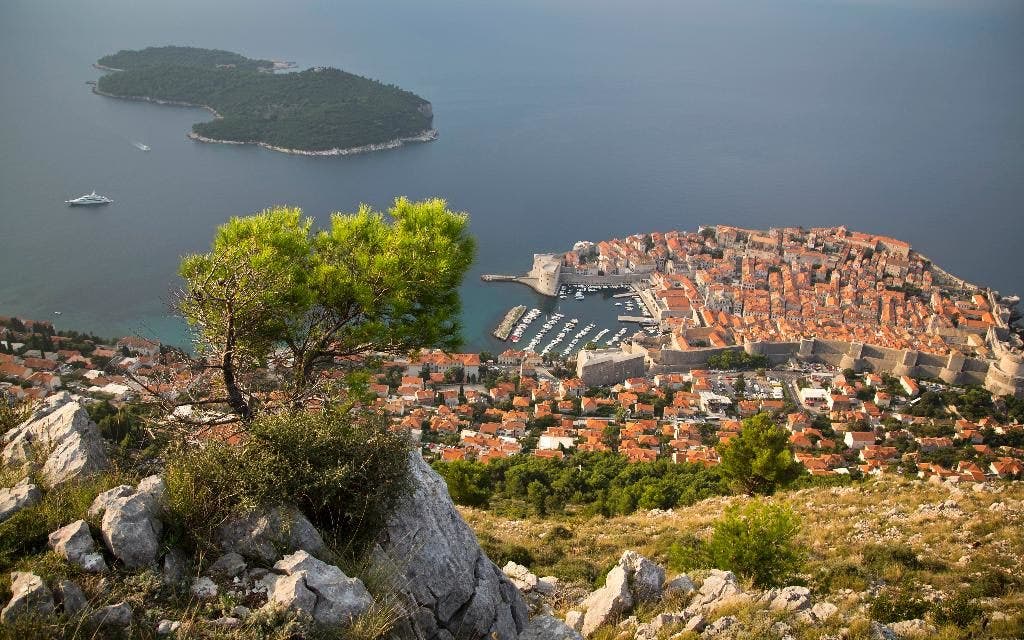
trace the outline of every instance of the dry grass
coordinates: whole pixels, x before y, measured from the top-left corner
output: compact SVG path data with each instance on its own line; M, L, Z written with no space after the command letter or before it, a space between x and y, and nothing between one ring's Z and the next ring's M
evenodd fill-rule
M810 586L815 601L828 600L841 608L843 621L830 626L848 627L852 638L868 623L867 607L879 591L908 587L932 604L965 592L986 611L1009 614L1011 621L991 621L990 629L1004 628L1007 637L1017 637L1024 621L1024 483L987 484L984 492L896 478L886 478L841 488L816 488L781 494L772 500L788 503L803 521L798 541L808 555L803 572L792 581ZM461 510L490 553L503 561L502 554L529 554L531 569L539 575L553 574L582 588L593 588L583 567L592 567L601 576L626 549L633 549L666 566L685 564L686 552L669 553L673 544L682 541L697 546L709 537L714 523L728 505L745 497L715 498L668 512L646 512L611 518L568 516L558 520L506 520L475 508ZM964 630L941 628L940 637L970 637ZM795 631L798 637L816 637L824 628ZM702 572L689 570L699 581ZM563 611L574 603L561 604Z

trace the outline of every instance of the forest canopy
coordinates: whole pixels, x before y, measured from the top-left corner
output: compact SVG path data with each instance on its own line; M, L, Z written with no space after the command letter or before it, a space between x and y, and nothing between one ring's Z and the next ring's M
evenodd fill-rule
M133 51L123 51L101 58L97 64L117 70L102 76L97 83L98 92L116 97L160 100L206 106L216 111L219 117L193 126L193 134L218 141L257 143L303 151L324 151L387 143L397 139L419 136L430 130L432 121L430 103L417 95L394 86L328 67L316 67L300 72L272 73L273 61L254 60L226 51L180 47L160 47Z

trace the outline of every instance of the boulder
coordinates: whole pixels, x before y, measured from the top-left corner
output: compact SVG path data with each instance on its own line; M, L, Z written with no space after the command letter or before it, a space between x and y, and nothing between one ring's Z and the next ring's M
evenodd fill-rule
M51 614L55 608L55 604L52 592L47 587L40 576L32 573L15 571L11 573L11 587L12 597L8 604L0 613L0 622L7 623L24 614Z
M281 557L282 552L287 553L302 550L315 554L323 550L324 546L323 539L309 520L295 510L283 506L256 511L230 520L218 528L217 536L220 546L226 551L232 552L269 566Z
M725 603L735 599L744 593L736 577L732 572L712 569L702 584L700 589L693 601L686 610L692 613L710 611Z
M42 498L42 494L38 486L31 483L28 476L12 487L0 489L0 522L4 521L22 509L39 503Z
M921 639L931 637L936 631L934 626L921 619L911 619L893 623L889 625L892 631L900 638L905 640L910 639Z
M503 572L519 590L525 593L531 592L537 588L538 584L538 579L536 575L531 572L525 567L514 562L510 561L502 568Z
M737 617L729 615L721 617L706 627L702 633L703 636L712 637L720 635L732 630L737 630L741 625Z
M83 591L75 582L66 579L58 581L53 591L56 600L61 606L65 614L71 616L85 609L88 605L88 601Z
M240 554L232 552L228 552L217 559L207 570L207 574L232 578L240 575L245 571L247 566L245 560Z
M90 419L84 406L65 392L48 397L27 421L4 434L4 446L0 459L4 465L28 467L39 465L43 476L49 484L56 485L93 474L107 468L109 463L102 438L95 423ZM41 451L46 459L38 460Z
M683 595L688 595L696 590L695 585L687 574L681 574L669 580L664 586L663 591L664 596Z
M625 570L629 580L633 597L637 603L654 601L660 599L662 592L662 586L665 581L665 570L643 556L631 550L626 550L620 558L619 563Z
M537 593L544 595L551 595L557 592L560 581L556 576L545 576L538 579L536 586L534 589Z
M181 622L164 619L158 622L156 632L159 635L169 635L175 633L180 626Z
M350 578L339 568L319 560L305 551L301 550L285 557L274 565L274 570L285 574L268 581L272 588L268 590L268 603L275 603L290 609L307 613L317 622L326 625L350 624L352 620L366 612L373 603L373 599L358 578Z
M190 593L199 600L203 601L215 599L219 592L217 584L211 579L205 576L193 578L190 588Z
M797 586L789 586L776 591L774 595L768 602L769 609L776 611L802 611L811 607L810 592L807 587Z
M547 615L541 615L533 618L519 636L517 640L582 640L582 636L574 629L557 618Z
M687 619L683 626L683 631L686 632L700 633L707 627L707 622L703 615L698 614Z
M621 564L617 564L607 574L604 586L590 594L584 602L585 614L581 632L584 637L588 637L597 629L632 609L634 603L626 571Z
M89 619L98 626L103 627L119 627L123 628L131 625L133 618L133 612L131 608L127 603L122 602L116 604L105 606L98 609L89 616Z
M80 567L87 572L97 573L107 571L107 565L101 554L97 552L95 544L88 523L84 520L80 519L49 534L48 546L61 556Z
M163 523L158 519L160 494L155 494L152 490L153 481L149 477L139 483L140 490L123 485L98 495L88 511L94 517L102 514L101 535L108 549L128 568L138 568L155 564L160 548L159 540Z
M474 534L458 513L449 496L444 480L426 464L418 450L409 453L409 491L396 507L378 538L374 553L377 569L392 577L405 600L408 617L400 623L395 635L420 640L451 640L455 638L516 638L527 624L527 607L521 593L481 549Z

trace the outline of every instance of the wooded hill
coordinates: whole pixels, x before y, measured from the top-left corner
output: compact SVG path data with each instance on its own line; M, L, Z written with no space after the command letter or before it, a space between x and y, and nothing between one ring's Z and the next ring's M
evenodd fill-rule
M194 133L213 140L264 144L302 151L323 151L386 143L392 140L420 135L431 127L432 115L429 102L412 93L390 85L332 68L318 67L295 73L271 73L263 70L274 64L266 60L253 60L225 51L176 47L163 47L132 51L123 51L100 59L97 64L121 70L102 76L96 85L99 92L125 98L164 100L209 106L222 117L192 126Z

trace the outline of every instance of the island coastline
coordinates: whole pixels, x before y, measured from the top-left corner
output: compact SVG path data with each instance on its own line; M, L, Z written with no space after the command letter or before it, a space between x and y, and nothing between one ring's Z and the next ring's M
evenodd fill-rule
M326 157L356 155L366 153L396 149L410 143L429 142L438 139L439 133L436 128L430 128L411 136L407 136L376 143L346 148L334 148L322 150L310 150L287 148L260 141L241 141L209 138L191 131L186 134L186 138L198 142L214 144L245 145L254 145L272 151L294 155ZM147 102L161 105L205 109L217 119L223 118L216 110L207 105L154 98L149 96L124 96L102 91L95 86L91 86L94 94L115 99ZM101 65L94 65L101 69Z
M178 47L158 47L134 52L124 50L97 60L92 66L104 74L91 84L93 93L106 97L204 109L214 118L194 125L185 137L196 142L255 145L290 155L321 156L344 156L399 148L409 143L433 141L438 138L430 102L403 89L329 67L316 67L294 74L274 74L277 70L296 69L296 63L278 60L251 60L226 51ZM237 74L238 82L228 88L227 95L220 94L222 74ZM261 110L288 114L290 120L267 119ZM172 89L149 80L154 73L170 81Z

